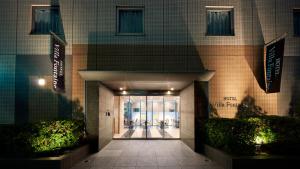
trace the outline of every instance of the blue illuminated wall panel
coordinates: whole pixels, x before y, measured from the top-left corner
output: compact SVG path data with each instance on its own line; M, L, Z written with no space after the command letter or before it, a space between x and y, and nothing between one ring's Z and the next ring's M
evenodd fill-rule
M15 95L15 56L13 55L0 55L0 124L9 124L14 123L14 119Z

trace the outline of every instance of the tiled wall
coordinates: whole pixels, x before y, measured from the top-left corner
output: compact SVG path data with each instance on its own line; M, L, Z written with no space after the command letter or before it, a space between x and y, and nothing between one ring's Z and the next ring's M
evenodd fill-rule
M81 38L75 38L77 44L98 44L97 46L89 45L87 51L87 68L102 70L163 71L171 72L176 71L193 72L205 69L216 70L216 74L210 82L210 103L224 102L224 97L235 97L231 104L238 104L248 95L254 98L257 105L269 114L286 115L289 107L287 101L291 96L291 89L284 83L280 94L267 94L258 86L261 81L255 74L262 61L261 47L283 33L287 32L285 57L299 56L300 43L298 38L293 37L292 16L292 9L299 6L298 1L272 0L196 0L183 1L179 0L145 1L136 0L126 1L91 1L92 7L87 11L81 12L74 25L81 29L75 31L83 31L78 36L85 36ZM116 36L116 6L145 6L145 36ZM206 6L232 6L234 10L234 20L235 36L206 36ZM219 114L224 117L234 117L238 108L234 107L218 107ZM289 67L292 59L285 59L284 67ZM282 77L291 81L292 77ZM97 26L94 19L96 15ZM288 75L285 71L284 76Z
M289 101L292 97L291 83L298 81L297 59L300 55L300 38L293 37L293 30L292 9L300 7L300 1L296 0L150 0L26 0L0 0L0 7L0 58L0 64L5 72L0 72L1 78L5 80L5 86L9 86L9 90L1 93L0 101L1 109L1 120L12 122L14 118L15 94L19 89L14 90L15 73L7 73L6 69L16 73L16 56L48 56L50 51L49 47L50 35L31 35L31 5L47 5L51 4L60 6L64 30L64 37L67 41L66 54L71 57L67 60L69 66L67 70L68 74L67 98L79 99L83 107L85 101L84 82L78 74L77 70L82 69L119 70L177 71L192 72L207 69L216 70L216 74L210 84L210 102L217 102L228 96L236 97L238 102L247 95L255 97L257 104L270 114L278 114L283 115L287 114L289 107ZM247 46L260 46L287 32L282 92L278 94L265 94L260 88L254 74L253 68L257 59L261 59L262 55L257 55L254 49L246 50ZM116 6L143 6L145 14L145 36L116 36ZM206 6L232 6L234 10L234 18L235 36L205 36L206 30ZM218 110L223 117L233 117L236 109L222 109ZM3 98L11 97L9 103ZM297 78L289 76L292 72Z

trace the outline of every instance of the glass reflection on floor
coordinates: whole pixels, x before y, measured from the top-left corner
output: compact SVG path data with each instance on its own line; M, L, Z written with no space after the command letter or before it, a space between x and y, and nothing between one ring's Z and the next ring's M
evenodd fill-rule
M179 131L180 121L179 104L180 100L179 96L120 96L120 132L114 135L114 138L171 138L180 138L180 129Z

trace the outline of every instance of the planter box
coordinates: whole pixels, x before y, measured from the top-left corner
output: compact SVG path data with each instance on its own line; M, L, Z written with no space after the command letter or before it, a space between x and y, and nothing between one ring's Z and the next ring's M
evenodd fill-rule
M269 168L274 169L283 169L290 168L288 169L299 168L300 156L265 156L261 155L255 156L233 156L226 153L222 151L207 145L204 145L204 153L206 156L220 164L225 169L265 169Z
M1 168L6 169L69 169L81 160L89 155L89 145L84 145L74 150L69 153L56 157L52 157L32 158L11 158L3 159L5 158L0 159L0 164Z

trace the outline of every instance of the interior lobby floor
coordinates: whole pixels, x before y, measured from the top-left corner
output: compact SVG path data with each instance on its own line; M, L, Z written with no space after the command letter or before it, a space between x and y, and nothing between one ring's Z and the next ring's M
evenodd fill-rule
M170 126L162 130L157 126L152 126L148 128L147 138L180 138L180 130L181 129ZM144 127L140 127L138 126L133 129L124 129L119 133L121 134L114 134L114 138L146 138L146 131Z
M194 152L187 146L179 140L113 140L99 152L88 157L77 164L71 169L223 169L214 162L210 160L204 156Z

